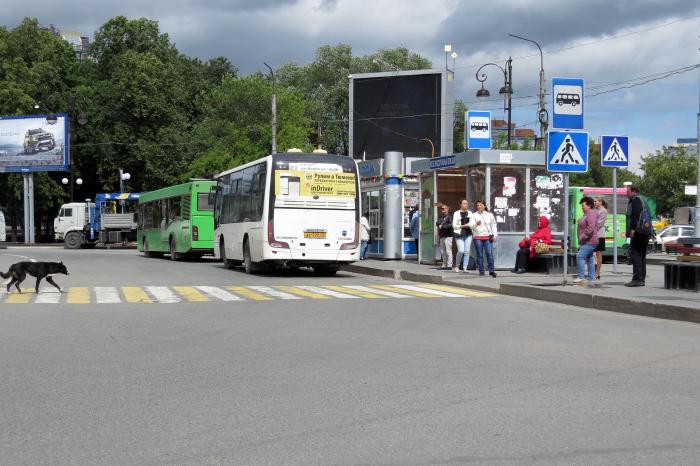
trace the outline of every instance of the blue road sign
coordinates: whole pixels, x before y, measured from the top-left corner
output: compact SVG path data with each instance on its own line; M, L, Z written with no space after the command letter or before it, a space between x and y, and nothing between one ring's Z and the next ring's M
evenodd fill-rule
M601 166L606 167L618 167L627 168L629 165L628 136L601 136Z
M547 170L551 172L574 172L579 173L588 171L588 162L589 136L587 132L554 131L548 133Z
M552 78L552 103L553 107L552 116L552 129L582 130L584 127L584 80L577 78Z
M466 132L466 143L467 149L491 149L491 121L490 112L486 111L468 111L466 115L465 134Z

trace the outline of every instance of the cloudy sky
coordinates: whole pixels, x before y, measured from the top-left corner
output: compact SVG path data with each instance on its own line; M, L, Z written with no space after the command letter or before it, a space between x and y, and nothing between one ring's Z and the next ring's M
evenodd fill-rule
M41 23L90 35L111 16L145 17L159 21L162 32L167 32L180 51L203 59L220 55L228 57L243 73L264 70L263 61L275 66L291 61L302 64L310 61L319 45L349 43L357 56L400 45L431 59L436 67L445 67L443 44L450 43L457 54L455 96L467 101L472 109L491 109L495 118L506 116L498 102L474 102L479 85L474 76L479 65L494 61L502 65L509 56L513 56L514 120L518 125L536 128L535 97L538 87L539 55L534 45L508 37L509 32L536 40L544 49L544 66L548 84L553 76L580 77L586 80L586 128L595 139L602 134L629 134L633 161L681 137L696 137L700 73L698 69L656 80L679 69L700 63L700 3L687 0L491 0L487 1L445 0L130 0L119 1L77 0L2 0L0 23L11 29L25 16L37 17ZM489 67L487 85L494 96L503 82L496 68Z

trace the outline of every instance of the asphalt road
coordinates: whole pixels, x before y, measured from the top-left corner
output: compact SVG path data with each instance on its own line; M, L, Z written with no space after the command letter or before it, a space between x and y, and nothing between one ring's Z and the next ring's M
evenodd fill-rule
M39 303L31 292L27 303L11 301L18 295L0 295L0 463L11 465L309 464L318 465L439 465L484 464L493 465L698 464L700 457L700 325L638 317L499 296L428 297L430 288L391 288L414 284L349 274L320 278L309 273L251 276L210 261L174 263L164 259L145 259L133 251L118 251L11 248L0 252L0 270L23 258L65 261L72 275L55 279L67 291L52 303ZM159 302L166 289L178 300ZM130 301L140 290L149 299ZM53 292L44 283L39 297Z

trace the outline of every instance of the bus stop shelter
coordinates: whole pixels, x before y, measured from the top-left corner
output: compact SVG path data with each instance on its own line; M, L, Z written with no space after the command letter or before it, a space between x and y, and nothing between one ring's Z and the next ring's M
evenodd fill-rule
M539 216L544 215L549 218L552 233L562 235L564 224L564 187L562 174L547 172L544 151L496 150L470 150L465 152L418 161L413 164L413 171L419 173L420 229L419 263L434 264L440 257L436 223L438 203L449 205L451 214L458 209L460 200L466 198L469 202L469 210L474 211L477 200L483 200L496 219L498 234L498 239L494 246L495 268L513 268L519 241L537 227Z

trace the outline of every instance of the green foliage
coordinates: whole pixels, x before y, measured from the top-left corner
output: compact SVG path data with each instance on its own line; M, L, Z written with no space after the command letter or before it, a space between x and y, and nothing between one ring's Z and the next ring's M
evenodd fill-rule
M456 99L454 105L453 141L453 152L457 153L465 151L465 130L464 126L465 120L465 113L467 112L468 108L462 99Z
M601 187L612 187L612 168L604 167L601 166L601 155L600 150L601 148L599 144L595 144L591 141L589 144L589 169L587 173L570 174L570 186ZM617 184L622 187L624 181L631 181L637 185L641 178L630 171L623 169L618 169Z
M689 155L686 148L669 148L665 147L655 153L642 157L642 168L644 175L640 186L642 194L655 198L658 213L668 216L672 215L676 207L690 205L692 198L684 195L684 185L697 183L696 176L697 158Z

